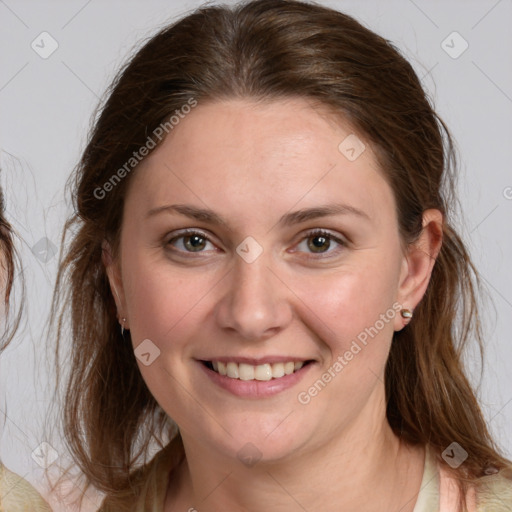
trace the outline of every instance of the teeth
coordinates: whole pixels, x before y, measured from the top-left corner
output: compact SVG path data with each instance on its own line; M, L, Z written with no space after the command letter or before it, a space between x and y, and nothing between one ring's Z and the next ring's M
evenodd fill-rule
M286 375L288 375L294 372L295 367L294 362L288 362L284 364L284 370Z
M272 379L272 366L269 364L262 364L264 365L259 365L255 367L254 372L254 376L256 380L261 381L267 381Z
M237 364L232 362L228 362L230 363L227 363L227 376L231 378L239 378L239 368Z
M292 361L284 363L264 364L255 366L243 363L230 362L226 363L218 361L212 361L213 369L221 375L245 381L253 380L262 381L267 381L289 375L302 368L304 364L303 362L294 362Z
M235 363L231 363L233 364L239 368L239 376L240 380L248 381L249 380L254 380L255 376L255 367L251 365L246 364L242 364L238 365Z
M225 376L227 373L227 371L226 364L222 362L218 362L218 371L220 374Z
M279 378L285 375L284 364L282 363L274 363L272 366L272 376L275 378Z

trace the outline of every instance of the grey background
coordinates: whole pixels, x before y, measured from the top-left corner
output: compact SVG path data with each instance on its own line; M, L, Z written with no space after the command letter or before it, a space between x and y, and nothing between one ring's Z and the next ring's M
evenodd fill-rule
M10 348L0 357L0 451L2 462L40 487L42 470L30 455L43 440L51 443L62 461L67 460L58 434L45 428L46 412L52 401L51 389L53 378L44 332L57 265L61 228L70 208L63 187L83 148L94 109L119 66L144 39L176 17L201 3L193 1L50 1L0 0L0 147L1 179L8 205L7 214L22 239L19 244L27 290L24 325ZM473 354L467 359L491 429L508 456L512 458L512 340L512 271L509 263L512 259L512 57L512 1L419 1L339 1L319 2L355 16L367 26L394 42L412 62L459 145L461 174L460 195L464 216L459 225L490 294L484 306L486 357L482 381ZM45 60L31 47L45 30L57 41L58 49ZM469 46L459 57L453 58L464 46L464 39ZM45 254L31 249L50 248Z

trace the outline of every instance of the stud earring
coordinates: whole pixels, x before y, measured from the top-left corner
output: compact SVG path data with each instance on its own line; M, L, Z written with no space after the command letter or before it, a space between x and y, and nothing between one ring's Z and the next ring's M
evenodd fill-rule
M411 310L407 309L401 309L400 313L401 315L407 322L411 320L413 316L413 312Z

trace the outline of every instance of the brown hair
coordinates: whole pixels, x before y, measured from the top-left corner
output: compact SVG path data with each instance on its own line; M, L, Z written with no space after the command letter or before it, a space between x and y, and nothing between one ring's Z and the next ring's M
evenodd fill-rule
M10 304L10 300L13 289L15 276L17 258L17 254L14 246L12 228L10 224L6 219L4 215L5 209L5 204L3 191L0 187L0 256L1 276L0 280L3 293L3 300L5 316L2 320L6 322L6 329L0 336L0 352L4 350L11 341L20 323L22 311L20 305L12 323L9 322L11 309Z
M482 347L481 330L477 314L477 276L463 243L451 225L456 159L450 132L434 111L411 65L391 43L367 29L350 16L313 4L289 0L261 0L230 7L207 5L157 33L135 54L111 85L74 176L73 196L77 213L67 222L65 233L72 233L71 243L59 270L52 316L58 319L58 339L62 341L65 318L71 318L71 366L65 395L64 430L73 456L92 484L111 494L121 494L137 481L135 469L147 453L152 437L163 438L170 424L145 385L137 366L131 344L123 340L116 317L116 309L102 261L102 240L107 239L117 253L125 193L130 182L129 171L101 199L97 193L148 139L158 125L193 98L199 103L239 97L267 101L296 97L311 99L350 123L374 149L382 170L394 190L399 217L399 227L404 244L414 241L421 231L423 210L437 207L444 215L444 240L426 295L418 306L412 324L395 335L386 369L387 419L396 434L411 444L430 444L438 455L455 440L471 455L455 473L461 487L480 476L489 463L499 468L509 464L494 445L471 387L463 371L461 353L467 341L475 338Z

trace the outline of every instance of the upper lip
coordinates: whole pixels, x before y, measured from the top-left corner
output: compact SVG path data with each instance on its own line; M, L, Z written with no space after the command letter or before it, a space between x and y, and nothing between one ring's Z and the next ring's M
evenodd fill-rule
M302 362L304 363L313 359L308 358L289 356L270 356L258 358L252 358L248 357L236 356L230 357L222 356L220 357L202 358L198 360L209 362L213 361L217 362L230 363L228 362L242 363L255 366L266 364L282 363L291 362Z

